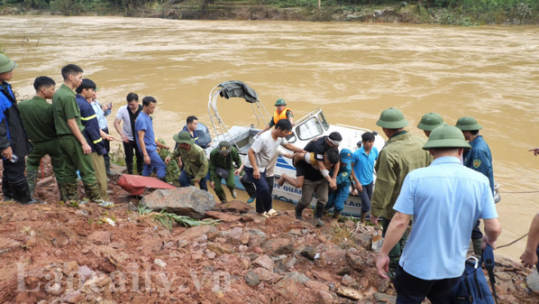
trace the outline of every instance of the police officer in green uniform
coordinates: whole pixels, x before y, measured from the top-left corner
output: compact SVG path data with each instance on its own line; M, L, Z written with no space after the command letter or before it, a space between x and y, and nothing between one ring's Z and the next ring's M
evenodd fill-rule
M92 150L82 133L84 127L81 122L81 116L79 107L75 97L73 90L81 85L83 71L78 65L70 64L62 68L62 74L64 82L54 95L52 102L54 113L55 128L60 140L60 147L64 155L65 171L65 175L64 179L67 199L70 201L78 201L77 180L77 169L79 172L83 183L87 198L94 202L101 202L101 197L94 170L91 156Z
M429 137L431 132L436 128L444 124L443 118L439 114L431 112L424 115L423 116L420 122L417 127L418 128L424 131L425 135Z
M31 142L34 148L30 153L27 159L27 177L30 190L32 196L34 195L37 181L38 171L42 157L46 155L50 156L54 174L57 182L61 201L67 201L64 180L64 161L59 139L56 133L54 121L53 106L46 101L46 99L52 99L55 92L55 81L49 77L43 76L35 78L34 85L37 94L31 99L19 102L19 108L24 127Z
M222 203L227 201L227 198L221 184L222 179L225 179L226 184L230 191L233 198L237 197L235 189L235 183L234 176L239 174L241 170L237 169L243 165L237 149L227 141L222 141L210 154L209 165L210 185L213 189Z
M380 152L375 168L377 175L376 183L372 199L371 220L375 225L378 225L378 218L382 218L383 230L383 236L385 236L391 220L395 213L393 207L400 193L405 178L408 173L415 169L429 166L431 159L428 151L422 150L426 140L413 135L404 129L408 124L401 111L395 108L390 108L383 111L377 123L383 130L388 139L385 146ZM406 232L401 239L392 249L389 254L390 259L389 274L393 278L398 266L399 260L407 240Z
M494 182L492 160L492 155L490 149L483 136L479 135L479 131L483 127L478 124L475 118L471 117L462 117L457 121L456 126L458 128L463 132L465 139L469 142L471 149L463 154L463 163L466 167L484 174L489 180L491 190L494 196ZM474 253L478 256L482 256L482 243L483 235L479 227L480 223L478 220L472 232L472 241L474 249Z

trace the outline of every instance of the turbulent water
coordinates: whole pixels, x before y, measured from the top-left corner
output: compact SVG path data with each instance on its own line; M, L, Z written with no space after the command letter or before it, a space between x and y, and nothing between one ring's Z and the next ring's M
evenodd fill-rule
M539 160L527 150L539 145L538 131L539 111L539 27L458 27L341 23L205 21L187 21L98 17L77 17L69 18L44 16L40 17L0 17L0 41L9 56L20 63L12 82L21 99L33 94L32 82L36 76L47 75L61 83L60 69L64 64L75 63L83 67L86 76L94 80L99 87L98 98L101 102L114 102L113 115L109 116L110 129L117 108L125 103L125 96L131 91L156 97L157 102L155 134L172 144L172 135L181 129L187 116L194 114L209 125L207 107L208 93L218 83L232 79L245 81L257 91L268 110L273 110L272 103L279 98L285 98L294 112L296 119L318 107L322 107L330 123L340 123L379 130L375 123L381 111L389 106L401 109L410 122L409 131L422 135L415 127L423 114L431 111L440 113L448 124L453 124L461 116L474 116L485 129L481 131L493 152L495 178L502 186L500 191L539 191ZM503 193L498 208L504 231L498 243L502 245L526 233L532 218L539 210L537 193ZM227 125L248 125L254 121L249 105L239 100L221 100L219 110ZM526 241L522 241L498 252L516 259L524 248ZM285 203L279 208L290 208Z

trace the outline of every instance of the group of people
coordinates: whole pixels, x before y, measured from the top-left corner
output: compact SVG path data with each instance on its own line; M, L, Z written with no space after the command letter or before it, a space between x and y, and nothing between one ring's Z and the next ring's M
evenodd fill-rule
M164 180L168 163L174 158L183 169L177 180L183 188L198 183L202 190L207 190L207 176L220 201L226 203L227 197L222 185L223 179L232 196L236 197L234 177L245 173L240 180L250 196L249 204L256 200L256 213L268 217L277 214L272 205L272 193L277 159L280 155L291 159L296 169L296 176L281 175L278 184L288 183L302 190L301 198L295 208L296 219L303 220L303 211L315 197L314 226L324 226L322 218L332 209L334 218L338 218L350 193L361 197L363 222L370 211L370 221L376 225L381 221L384 240L376 265L380 276L393 279L397 294L397 303L420 303L427 297L434 303L447 303L447 292L457 283L464 270L464 263L471 239L475 254L480 256L486 243L494 247L501 230L493 197L495 193L491 151L479 131L483 128L473 117L461 117L454 126L447 125L438 113L424 114L418 126L429 140L413 135L404 128L409 125L401 111L392 107L382 112L377 123L389 140L379 152L374 145L376 132L363 133L360 148L355 151L339 148L343 137L337 132L311 140L303 149L286 141L294 125L293 114L283 99L277 100L275 113L268 126L259 133L249 150L247 159L243 162L236 147L228 141L221 141L208 158L203 148L197 145L197 118L189 115L184 129L173 137L177 147L163 160L157 151L171 149L155 140L152 117L158 101L147 95L140 106L137 94L129 93L126 98L127 104L118 110L114 124L124 146L127 172L133 175L135 154L137 172L149 177L155 170L158 179ZM115 139L109 135L106 118L111 112L112 104L101 105L96 99L97 86L95 82L82 76L84 71L78 66L70 64L62 68L63 83L57 91L54 79L44 76L37 77L34 82L35 97L18 103L9 83L17 64L4 55L0 55L0 148L3 159L2 191L5 200L14 200L22 204L40 203L34 197L38 170L42 156L49 155L58 186L60 201L79 201L77 186L79 175L88 199L103 206L111 206L107 191L107 177L110 173L109 143ZM521 259L525 265L531 267L537 263L539 236L539 214L532 223L527 248ZM484 223L484 236L479 227L481 218ZM413 225L409 237L407 232L413 217ZM373 177L374 170L377 176L375 188ZM539 155L539 148L531 151Z

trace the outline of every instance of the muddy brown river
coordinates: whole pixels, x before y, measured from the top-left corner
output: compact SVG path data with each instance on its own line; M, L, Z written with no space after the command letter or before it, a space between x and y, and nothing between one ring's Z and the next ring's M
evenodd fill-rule
M539 144L539 27L451 27L431 25L236 21L188 21L102 17L1 17L0 21L0 40L7 54L19 64L12 82L21 99L33 95L33 79L44 74L61 83L60 69L64 64L75 63L85 69L85 75L95 81L99 87L98 98L101 102L114 102L113 115L109 116L109 128L113 128L113 120L118 107L125 104L125 96L132 91L142 95L153 95L158 101L155 124L156 135L172 146L172 135L181 129L187 116L195 114L200 121L209 125L207 107L209 91L220 82L233 79L245 81L257 91L268 110L273 111L272 103L280 97L287 100L297 119L317 107L322 107L329 122L358 126L380 131L375 123L382 109L393 107L401 109L411 124L408 129L417 134L422 135L415 127L423 114L432 111L440 113L448 124L454 124L460 116L474 116L484 128L482 132L493 153L495 178L501 185L500 192L539 191L539 159L527 151ZM497 245L505 244L526 233L532 218L539 210L539 193L502 193L502 201L497 205L504 231ZM239 100L221 100L220 113L228 126L252 124L254 118L247 104ZM497 252L517 260L525 245L523 240ZM279 209L291 208L288 204L280 203Z

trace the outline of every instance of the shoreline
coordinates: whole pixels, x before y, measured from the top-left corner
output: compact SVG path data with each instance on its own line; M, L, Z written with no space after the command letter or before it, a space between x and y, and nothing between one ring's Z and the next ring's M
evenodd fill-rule
M73 6L68 9L29 9L15 5L6 5L0 6L0 16L37 16L41 15L76 16L104 16L146 18L157 18L177 20L244 20L291 21L330 22L396 23L421 24L433 24L467 26L492 25L539 25L539 13L530 9L525 15L518 12L518 8L508 11L485 11L474 15L468 12L443 8L431 8L416 4L403 3L390 5L366 5L334 6L322 7L320 13L317 7L311 6L295 7L255 4L248 2L222 2L200 5L186 5L182 2L178 4L152 4L130 9L110 6L94 7Z

